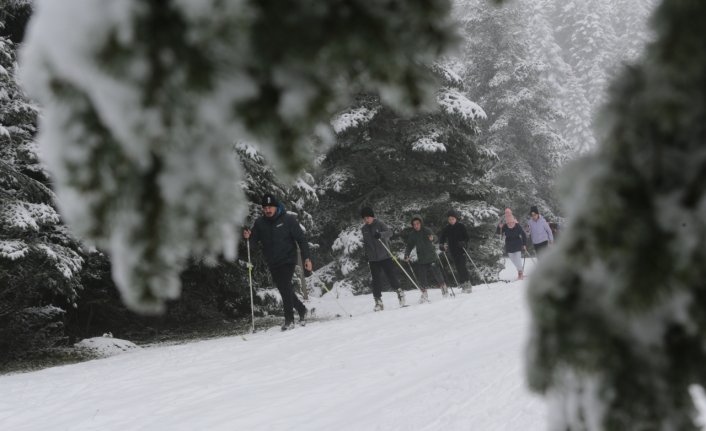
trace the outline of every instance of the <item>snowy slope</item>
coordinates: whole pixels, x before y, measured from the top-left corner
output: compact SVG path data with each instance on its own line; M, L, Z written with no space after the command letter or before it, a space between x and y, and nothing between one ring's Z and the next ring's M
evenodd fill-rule
M149 348L114 357L30 373L0 377L0 423L5 430L238 430L545 430L547 411L543 400L529 393L525 386L522 356L528 323L524 282L478 286L472 294L458 294L458 298L443 300L438 290L431 291L432 304L416 305L417 292L408 292L409 307L400 310L392 293L385 293L385 312L371 313L373 302L370 296L340 298L341 303L354 317L314 323L283 333L277 328L245 337L233 337L174 346ZM341 310L331 298L310 304L320 316Z

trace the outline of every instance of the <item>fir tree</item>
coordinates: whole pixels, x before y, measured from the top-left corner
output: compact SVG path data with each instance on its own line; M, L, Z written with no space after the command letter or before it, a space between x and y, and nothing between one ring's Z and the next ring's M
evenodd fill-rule
M570 223L557 248L533 276L529 286L533 320L528 373L531 387L550 396L554 404L555 430L696 430L696 413L689 385L706 385L703 365L706 359L703 335L706 330L705 262L706 214L706 166L704 156L706 137L706 27L706 2L665 0L655 14L656 39L638 65L625 69L612 87L609 105L603 114L607 135L595 155L586 158L571 170L574 184L569 188Z
M79 244L69 236L54 207L54 193L47 187L48 181L42 165L38 162L34 140L37 112L27 99L15 81L15 45L8 39L0 36L0 351L5 355L15 355L27 350L51 346L63 336L62 318L65 308L75 301L80 284L78 274L84 261L79 254Z
M289 174L298 171L310 157L310 136L359 91L379 91L385 102L401 108L417 108L425 103L428 72L421 66L438 57L454 38L454 29L448 18L450 0L358 2L298 1L285 6L271 2L189 2L159 0L98 3L92 0L38 1L26 44L23 78L45 109L39 140L52 173L63 213L78 235L110 252L114 277L129 307L144 312L159 312L167 299L179 296L179 273L189 255L235 255L236 229L245 213L246 199L239 186L242 171L230 155L232 139L259 142L264 155Z

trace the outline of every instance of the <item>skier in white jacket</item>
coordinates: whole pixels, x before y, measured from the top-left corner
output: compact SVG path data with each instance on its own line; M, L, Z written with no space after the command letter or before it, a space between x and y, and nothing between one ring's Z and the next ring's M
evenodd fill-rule
M529 232L535 251L539 256L548 245L553 243L554 239L550 226L547 222L539 213L537 206L532 206L530 210L530 219L528 222Z

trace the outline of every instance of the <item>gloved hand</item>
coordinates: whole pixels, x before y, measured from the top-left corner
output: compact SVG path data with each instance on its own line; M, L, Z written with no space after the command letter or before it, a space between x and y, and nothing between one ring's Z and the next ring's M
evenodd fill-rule
M405 255L404 258L405 261L408 262L409 262L410 258L409 256Z
M462 249L466 249L467 247L467 246L466 242L459 242L459 246L460 245Z
M379 231L375 231L373 235L375 239L380 239L381 237L381 233Z
M446 244L439 244L439 250L443 252L444 252L448 249L447 248Z

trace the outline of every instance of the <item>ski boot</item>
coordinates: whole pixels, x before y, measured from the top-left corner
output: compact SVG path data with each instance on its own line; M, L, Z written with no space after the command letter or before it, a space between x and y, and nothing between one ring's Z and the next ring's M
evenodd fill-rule
M397 289L397 294L400 306L401 307L405 307L406 305L405 293L404 292L402 289Z
M469 281L462 284L462 292L465 293L472 293L472 286L470 281Z
M299 325L301 326L305 326L306 324L306 319L309 314L308 310L305 307L303 310L298 312L299 316Z
M281 327L281 330L284 331L291 330L295 328L295 324L293 320L291 321L289 321L285 320L285 321Z
M518 280L522 280L524 279L524 275L523 271L518 271Z
M447 286L446 285L442 285L441 287L442 297L444 298L448 298L449 296L449 290Z
M375 312L384 310L384 308L383 303L381 298L375 298L375 305L374 310Z
M426 289L424 290L423 290L420 298L419 301L420 304L425 303L429 303L428 294Z

